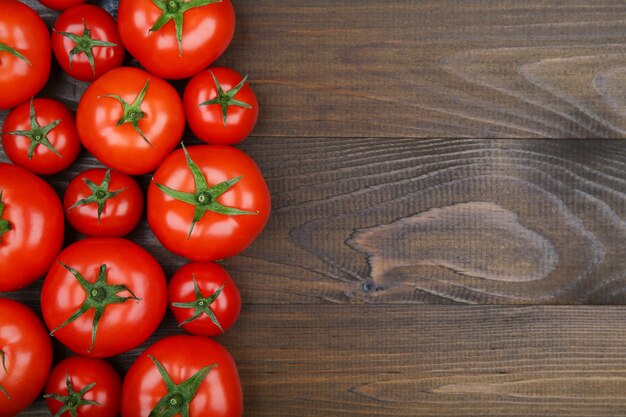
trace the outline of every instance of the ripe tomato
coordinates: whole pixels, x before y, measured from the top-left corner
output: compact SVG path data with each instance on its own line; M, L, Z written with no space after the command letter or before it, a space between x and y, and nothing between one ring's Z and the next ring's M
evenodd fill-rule
M13 291L30 284L44 275L54 260L61 248L64 236L64 222L62 206L54 190L44 181L35 175L15 165L0 163L0 292Z
M11 111L5 120L3 127L2 144L6 154L12 162L37 174L48 175L63 171L73 163L77 157L81 148L81 144L76 129L74 116L71 111L60 102L54 100L41 98L32 100L22 104Z
M178 269L168 284L168 303L176 320L183 329L192 334L200 336L215 336L228 330L235 322L239 315L241 307L241 299L240 294L234 282L226 270L218 264L210 263L190 263Z
M142 192L137 183L130 176L114 171L97 168L87 170L73 178L66 190L63 201L64 210L68 220L72 227L81 233L89 236L108 237L120 237L128 234L136 227L142 216L144 202Z
M211 339L194 336L179 335L165 338L157 342L144 351L131 366L124 380L122 391L122 417L175 416L202 417L241 417L243 413L243 396L237 369L234 361L226 349Z
M40 3L49 8L57 10L64 10L72 6L80 4L85 2L87 0L39 0Z
M124 58L125 52L117 30L117 26L111 15L104 10L96 6L87 4L72 7L61 14L54 25L52 37L52 49L57 60L65 72L76 79L84 81L92 81L106 72L121 65Z
M120 410L121 388L122 382L120 377L110 364L104 360L79 356L75 356L64 359L55 366L51 372L44 390L47 406L52 415L57 415L61 417L118 417Z
M52 362L52 345L49 335L40 320L35 313L26 306L16 301L0 298L0 417L11 417L16 415L26 408L36 399L44 385Z
M181 100L175 89L165 81L140 69L125 67L121 67L112 70L100 77L86 90L79 103L77 114L77 125L80 138L86 148L105 165L127 174L136 175L145 174L154 170L165 157L176 147L182 136L185 125L184 112Z
M63 250L45 278L41 296L42 313L46 324L55 337L74 352L93 357L110 357L127 351L143 343L157 328L166 310L166 286L165 277L159 263L145 250L131 241L117 238L89 238L76 242Z
M128 51L150 72L167 79L178 79L187 78L194 75L214 62L228 47L234 34L235 26L235 13L230 0L197 0L193 1L177 0L119 0L118 26L121 37Z
M216 260L236 255L250 245L265 226L270 212L270 198L269 191L262 175L255 162L243 152L230 146L201 145L177 150L168 156L155 173L148 191L148 222L159 241L172 252L197 261Z
M207 143L229 145L237 144L250 135L257 121L259 109L257 98L252 89L247 82L247 76L243 77L233 69L222 67L216 67L201 72L192 78L185 89L183 102L188 123L194 134Z
M16 0L3 0L0 16L0 73L0 110L5 110L23 102L37 94L47 82L50 71L51 57L50 36L46 25L36 12L26 5Z

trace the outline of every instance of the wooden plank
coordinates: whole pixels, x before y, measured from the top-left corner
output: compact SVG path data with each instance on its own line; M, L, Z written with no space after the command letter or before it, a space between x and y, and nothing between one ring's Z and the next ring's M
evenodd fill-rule
M371 306L246 306L240 321L221 341L230 349L238 364L244 388L246 417L415 416L469 417L474 416L626 416L626 319L626 307L499 307L417 306L413 307ZM23 416L36 417L47 415L34 408ZM129 364L116 361L116 367L125 368ZM171 332L161 330L157 337Z

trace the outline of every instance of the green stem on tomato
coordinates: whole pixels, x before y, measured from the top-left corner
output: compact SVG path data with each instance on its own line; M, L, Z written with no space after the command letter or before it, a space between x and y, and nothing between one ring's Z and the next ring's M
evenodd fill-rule
M203 314L207 314L210 319L219 329L223 333L225 333L215 314L211 306L221 294L225 286L225 283L220 286L211 296L207 297L203 296L196 281L195 274L192 275L196 300L191 302L172 303L172 306L180 308L189 309L193 308L195 311L192 317L180 323L179 326L180 327L197 319Z
M22 54L15 49L8 45L3 43L0 43L0 52L6 52L18 58L23 60L30 66L32 66L31 62Z
M225 92L221 86L217 78L211 70L209 70L214 80L218 93L216 97L210 100L205 101L197 105L197 107L208 105L220 105L221 107L224 126L225 128L227 125L227 118L228 108L231 106L243 107L251 110L252 106L247 103L234 99L234 97L244 86L248 79L247 75L243 78L241 82L231 89Z
M0 358L2 363L2 367L8 375L8 371L6 365L6 356L3 350L0 349ZM0 392L6 396L11 401L11 397L7 391L0 385Z
M102 404L96 401L84 399L84 395L96 385L95 382L87 385L79 391L75 391L67 370L66 371L66 385L68 393L65 397L55 393L45 394L43 398L51 398L64 404L55 415L54 417L59 417L69 411L72 417L77 417L77 410L80 406L89 405L94 405L101 406Z
M1 218L3 214L4 210L5 207L3 202L2 201L3 190L0 190L0 241L1 243L2 236L7 232L11 230L12 230L12 225L6 220ZM4 364L4 354L2 354L2 359Z
M102 183L98 185L88 179L83 177L82 179L90 190L93 191L91 195L83 199L79 200L70 207L69 206L68 211L73 208L92 203L96 203L98 207L98 223L100 222L101 216L105 208L106 201L113 198L125 190L127 187L114 191L109 191L111 169L108 169L105 174Z
M95 63L93 53L93 47L115 47L119 45L111 42L93 39L91 35L91 32L83 18L83 33L81 36L68 32L56 32L74 42L76 46L70 50L69 57L69 66L72 67L73 59L76 54L83 53L87 56L88 61L92 69L94 76L96 75Z

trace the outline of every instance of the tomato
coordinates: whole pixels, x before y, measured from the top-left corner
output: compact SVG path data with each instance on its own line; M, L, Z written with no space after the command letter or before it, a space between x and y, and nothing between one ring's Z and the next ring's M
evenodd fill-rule
M49 8L59 10L64 10L70 7L84 3L87 0L39 0L40 3Z
M3 0L0 16L0 76L0 110L8 109L27 100L35 95L43 88L49 77L51 61L51 55L50 36L46 25L36 12L26 5L16 0Z
M124 44L130 53L150 72L167 79L178 79L187 78L194 75L214 62L228 47L233 37L235 28L235 13L230 0L195 0L191 1L179 0L120 0L118 14L118 28Z
M216 67L201 72L192 78L185 89L183 102L188 123L194 134L207 143L229 145L236 144L248 137L254 128L258 118L259 108L256 96L247 82L247 76L243 77L234 70L223 67Z
M76 129L74 116L70 110L61 103L54 100L41 98L32 100L17 107L9 113L3 125L2 144L6 154L12 162L37 174L46 175L57 173L63 171L73 163L77 157L81 148L81 144Z
M253 160L242 151L229 146L201 145L175 151L159 166L148 189L148 222L159 241L170 251L196 261L216 260L236 255L250 245L265 226L270 212L270 195L262 174Z
M16 415L26 408L36 399L44 385L52 362L52 344L49 336L41 321L33 311L26 306L16 301L0 298L0 417L10 417Z
M152 345L141 354L130 368L123 383L122 394L122 417L153 417L176 416L201 417L241 417L243 413L243 397L240 381L235 363L226 349L211 339L194 336L177 335L165 338Z
M28 285L45 275L61 248L64 236L64 225L63 210L59 199L54 190L44 181L35 175L15 165L0 163L0 292L13 291Z
M144 204L142 192L137 183L130 176L114 171L96 168L85 171L74 177L68 186L64 195L63 204L67 218L72 227L81 233L89 236L108 237L120 237L128 234L137 226L141 218Z
M106 72L121 65L124 58L125 52L117 30L117 26L112 16L104 10L96 6L87 4L72 7L61 14L54 25L52 37L52 49L57 60L65 72L74 78L84 81L92 81Z
M200 336L215 336L228 330L238 318L241 307L241 299L240 294L234 282L226 270L218 264L210 263L190 263L178 269L168 284L168 303L177 322L189 333Z
M138 175L153 171L180 141L185 125L184 111L180 97L174 88L165 81L140 69L125 67L121 67L112 70L100 77L86 90L79 103L77 114L77 125L80 138L86 148L105 165L127 174Z
M52 415L56 415L60 417L118 417L120 409L121 389L122 382L120 377L110 364L101 359L77 356L64 359L55 366L51 372L44 390L47 405Z
M123 353L143 343L157 328L166 310L166 286L165 277L159 263L145 250L133 242L117 238L89 238L76 242L63 250L45 278L41 294L42 313L46 324L56 338L74 352L92 357L108 357Z

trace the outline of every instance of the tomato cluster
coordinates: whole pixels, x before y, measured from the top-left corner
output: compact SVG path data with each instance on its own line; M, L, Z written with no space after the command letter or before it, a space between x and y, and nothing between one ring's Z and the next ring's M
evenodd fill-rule
M3 122L1 136L4 153L13 164L0 163L0 292L16 292L44 277L39 301L43 320L25 305L0 296L0 417L13 417L28 407L42 392L51 414L62 417L131 417L188 416L240 417L243 413L243 395L235 362L226 349L209 338L227 332L238 319L242 301L237 286L226 270L214 261L234 256L246 249L263 230L270 214L270 195L262 174L253 159L234 146L250 135L257 121L260 106L247 78L230 68L211 66L227 49L235 33L235 11L230 0L120 0L116 19L105 10L84 0L39 0L44 6L59 11L51 32L37 12L18 0L3 0L0 18L0 110L11 110ZM50 78L52 55L66 75L88 84L74 114L64 103L37 96ZM144 248L126 238L145 217L153 234L166 249L192 261L178 269L168 282L160 263ZM183 334L163 338L141 353L123 379L106 359L135 349L147 340L159 326L169 307ZM62 200L45 177L73 167L83 147L103 165L83 171L66 184ZM53 364L51 336L76 354ZM202 145L186 146L181 142L187 125ZM166 80L189 79L182 95ZM137 181L133 176L151 174L149 181Z

